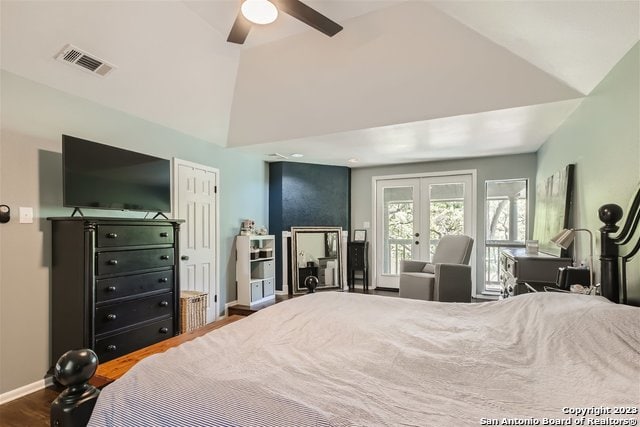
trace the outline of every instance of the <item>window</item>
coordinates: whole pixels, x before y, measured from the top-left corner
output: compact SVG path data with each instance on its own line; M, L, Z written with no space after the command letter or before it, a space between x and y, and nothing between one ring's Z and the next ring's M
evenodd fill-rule
M499 272L499 255L501 250L506 247L524 247L527 231L528 203L528 181L524 179L515 179L511 180L498 180L486 181L485 196L485 291L491 293L500 291Z

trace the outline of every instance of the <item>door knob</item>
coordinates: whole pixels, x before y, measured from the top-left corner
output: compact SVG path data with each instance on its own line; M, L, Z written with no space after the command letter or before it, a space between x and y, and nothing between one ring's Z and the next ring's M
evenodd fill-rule
M420 234L418 231L416 234L415 232L415 237L419 237L420 235Z
M163 255L159 258L162 260L169 260L169 256L167 255Z
M183 255L182 257L181 255L181 260L185 261L189 260L189 256L185 255Z
M107 320L111 321L116 320L117 316L116 314L108 314L106 317Z
M418 245L419 245L420 242L419 241L415 241L415 244Z

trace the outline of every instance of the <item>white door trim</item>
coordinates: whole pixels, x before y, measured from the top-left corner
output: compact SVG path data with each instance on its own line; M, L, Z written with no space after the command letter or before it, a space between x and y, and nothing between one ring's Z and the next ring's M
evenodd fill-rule
M218 168L200 164L172 157L172 217L175 219L176 212L178 211L177 202L178 198L176 194L178 189L177 180L178 168L180 165L202 169L216 174L216 183L217 187L215 209L215 230L212 229L215 233L214 245L215 255L213 262L215 271L215 292L216 296L220 296L220 222L219 205L220 183L220 172ZM220 298L214 297L214 321L220 317Z
M472 269L472 281L474 285L472 288L472 296L476 297L476 253L477 247L479 243L477 237L477 214L478 202L477 169L467 169L463 170L443 171L419 173L400 174L377 176L372 176L371 187L372 202L371 211L371 223L372 229L371 236L377 236L377 185L378 181L409 178L426 178L444 176L467 175L471 175L472 179L472 191L471 198L472 208L471 235L475 243L472 250L471 258L474 262L471 263ZM372 281L377 280L377 262L375 262L377 252L376 243L376 238L372 237L371 242L371 256L373 260L371 263L371 275ZM372 288L376 288L378 283L372 283Z

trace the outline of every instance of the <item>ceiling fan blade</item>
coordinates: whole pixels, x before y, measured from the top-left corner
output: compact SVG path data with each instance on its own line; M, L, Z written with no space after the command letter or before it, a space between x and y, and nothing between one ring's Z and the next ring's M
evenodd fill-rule
M251 23L244 17L240 11L239 12L229 34L227 41L238 44L243 44L247 37L251 28Z
M305 4L298 0L273 0L273 3L282 11L305 23L330 37L333 36L343 29L343 27Z

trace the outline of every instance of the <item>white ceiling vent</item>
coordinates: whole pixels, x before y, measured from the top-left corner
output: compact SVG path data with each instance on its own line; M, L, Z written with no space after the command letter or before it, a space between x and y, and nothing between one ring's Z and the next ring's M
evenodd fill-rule
M88 53L68 43L55 57L56 60L68 63L99 76L104 77L109 74L112 70L116 68L114 65L110 64L94 55Z

